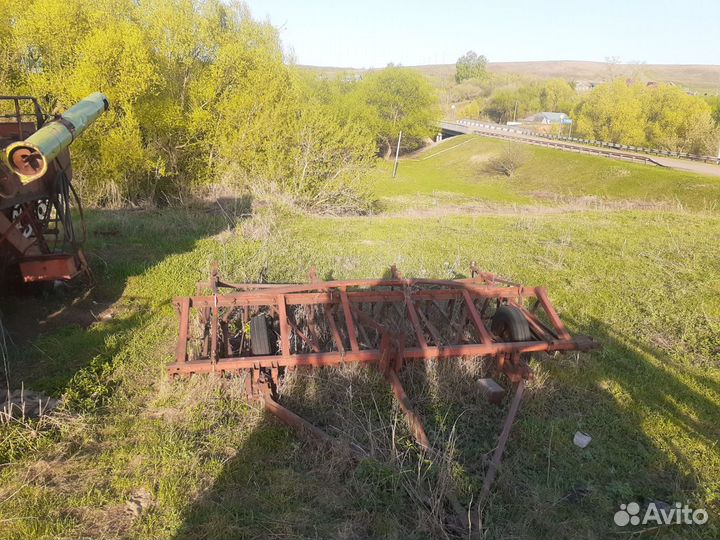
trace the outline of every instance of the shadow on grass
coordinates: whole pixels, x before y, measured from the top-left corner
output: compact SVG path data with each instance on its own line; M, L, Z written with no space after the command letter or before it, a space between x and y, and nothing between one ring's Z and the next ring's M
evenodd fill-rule
M138 298L123 297L122 307L116 303L122 295L129 280L142 274L168 257L193 250L197 241L218 233L229 226L235 226L236 216L248 213L251 200L245 198L220 200L186 209L171 210L116 210L98 209L86 211L88 236L84 249L95 278L92 288L80 281L30 291L20 285L1 296L3 320L10 342L8 374L0 372L2 379L8 378L10 388L24 387L60 396L76 373L92 364L93 370L103 370L125 343L123 338L142 325L150 311L166 304L177 291L157 291L156 297Z
M652 532L662 537L704 538L717 536L717 508L709 508L702 489L712 481L712 464L704 469L702 458L688 459L711 449L718 436L720 390L715 382L688 370L705 391L694 389L677 377L684 368L673 364L667 354L617 334L600 320L583 326L566 320L575 331L590 334L603 343L603 350L578 356L571 354L541 360L537 379L530 385L512 433L493 494L483 514L484 538L603 538L628 536L644 527L617 527L612 520L620 505L635 501L644 508L650 501L679 502L710 511L710 522L704 526L673 525ZM372 368L346 366L298 373L280 401L332 435L369 449L370 459L355 461L338 451L309 443L271 417L261 422L212 485L187 510L176 538L332 537L337 538L436 538L439 530L427 522L427 512L403 489L400 468L418 464L405 462L399 466L395 457L412 444L402 417L394 432L393 398L387 385ZM454 483L464 505L476 500L511 394L499 409L480 398L476 381L479 371L468 362L450 361L442 363L414 363L400 377L425 424L431 441L446 441L451 430L456 429ZM586 431L594 440L585 450L572 443L575 431ZM386 447L394 442L399 451L387 453L377 447L378 442Z

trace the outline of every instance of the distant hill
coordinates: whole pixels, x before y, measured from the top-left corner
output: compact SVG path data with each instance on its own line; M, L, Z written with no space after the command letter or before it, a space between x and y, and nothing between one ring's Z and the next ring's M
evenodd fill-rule
M488 64L488 69L492 72L500 74L514 74L531 78L561 78L570 81L584 81L601 82L617 76L621 76L643 80L677 84L695 91L716 94L720 92L720 65L681 65L659 64L611 64L603 62L575 61L533 61L531 62L493 62ZM454 76L455 64L428 65L412 66L431 76L441 78L449 78ZM350 68L302 66L327 73L348 72L361 72L366 70Z
M602 62L576 61L537 61L533 62L496 62L487 64L491 73L512 74L536 78L560 78L572 81L603 81L616 76L623 76L661 82L673 83L699 91L711 91L716 92L720 90L720 65L681 65L659 64L610 64ZM429 75L440 76L453 76L455 67L453 63L446 65L414 66Z

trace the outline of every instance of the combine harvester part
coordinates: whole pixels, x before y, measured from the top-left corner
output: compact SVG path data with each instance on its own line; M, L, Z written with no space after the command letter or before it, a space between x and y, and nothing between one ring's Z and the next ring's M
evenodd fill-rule
M248 396L261 399L268 411L290 425L306 431L327 442L334 439L277 402L277 385L285 370L301 367L324 367L353 362L373 364L384 374L418 444L429 450L430 443L422 423L402 385L398 375L406 362L487 357L494 359L495 375L505 375L516 388L483 484L481 501L489 494L522 399L525 382L533 376L527 361L532 353L591 350L599 345L588 336L571 337L542 287L525 287L477 270L473 262L471 278L453 280L403 279L393 265L390 279L321 281L312 270L309 284L233 284L221 282L215 268L208 282L198 283L197 296L174 299L181 320L175 362L167 367L171 377L207 373L226 375L245 373ZM499 402L502 395L495 380L481 380L489 400Z
M62 116L52 117L45 115L36 99L28 96L0 96L0 145L3 157L0 167L0 287L19 276L25 282L68 280L89 269L81 248L84 238L77 237L71 213L73 206L78 210L84 236L83 216L81 203L72 184L72 168L70 160L69 145L87 129L108 107L107 97L95 92L66 111Z
M106 97L100 93L93 93L69 109L62 115L50 121L25 140L13 143L6 147L4 154L5 160L12 171L20 177L22 181L26 183L41 177L47 173L49 164L93 123L101 115L109 109L109 103Z

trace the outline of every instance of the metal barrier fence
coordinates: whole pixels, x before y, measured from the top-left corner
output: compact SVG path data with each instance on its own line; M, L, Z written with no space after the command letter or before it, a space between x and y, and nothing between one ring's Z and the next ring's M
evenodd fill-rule
M462 119L455 123L463 126L497 132L508 132L535 137L539 137L551 140L556 140L601 147L642 153L659 156L686 159L707 163L718 164L720 158L716 157L668 151L650 148L632 146L593 140L542 133L531 130L523 129L505 125L484 123L478 121ZM566 145L562 148L568 148Z
M630 162L647 164L662 167L667 167L649 156L623 152L622 151L578 146L559 141L543 140L521 136L507 134L502 132L508 130L484 131L477 129L472 131L474 133L511 141L519 141L524 143L543 147L554 148L581 154L601 156Z

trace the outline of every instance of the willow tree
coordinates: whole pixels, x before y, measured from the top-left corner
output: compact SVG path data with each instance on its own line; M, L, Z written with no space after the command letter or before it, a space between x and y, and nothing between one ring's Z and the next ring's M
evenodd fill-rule
M617 79L609 83L606 83L595 88L580 106L577 118L577 131L598 140L627 145L641 145L645 143L645 129L646 121L643 95L645 87L639 84L628 84L623 80Z
M438 130L434 124L440 117L439 101L435 90L421 73L408 68L391 66L381 70L369 73L360 83L357 94L367 122L372 132L376 134L378 147L387 159L396 147L399 131L403 133L401 150L410 151L418 148Z
M714 152L717 148L717 135L710 105L702 99L688 94L679 88L667 85L646 89L645 104L647 118L645 131L647 141L651 146L668 150L700 154Z

